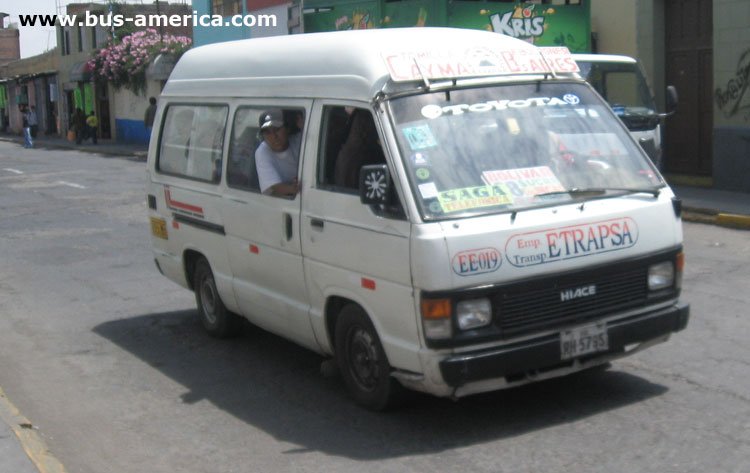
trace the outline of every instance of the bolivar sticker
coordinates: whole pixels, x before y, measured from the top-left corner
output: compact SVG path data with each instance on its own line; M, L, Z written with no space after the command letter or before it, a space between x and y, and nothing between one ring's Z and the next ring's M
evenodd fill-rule
M514 203L518 204L521 197L532 198L537 195L550 192L555 192L565 190L551 169L547 166L539 166L533 167L513 169L484 171L482 177L485 182L492 185L503 184L509 190L513 197Z
M490 206L503 205L509 205L511 201L504 187L499 185L485 186L455 189L438 193L438 200L444 212L452 212Z
M455 254L452 259L452 268L454 272L460 276L470 276L492 272L496 271L502 263L502 259L500 251L494 248L485 248L462 251Z
M555 228L514 235L506 242L505 251L506 257L510 264L517 267L525 267L544 264L630 248L636 244L638 239L638 226L632 218L626 217L559 228Z

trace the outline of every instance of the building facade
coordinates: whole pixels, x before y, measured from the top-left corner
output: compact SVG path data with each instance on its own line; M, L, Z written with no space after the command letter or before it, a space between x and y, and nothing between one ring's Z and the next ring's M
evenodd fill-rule
M206 19L205 24L196 24L193 28L193 40L195 46L234 40L301 33L302 1L293 0L194 0L192 4L197 17L202 17ZM253 23L252 26L247 25L235 26L227 24L230 18L237 15L247 17L247 23ZM215 24L207 24L209 18L213 18ZM216 24L217 18L221 18L221 25Z
M599 52L630 55L640 59L651 80L658 103L664 104L664 92L667 85L676 85L680 98L678 112L665 121L665 171L675 180L688 176L687 182L709 185L722 189L750 192L750 93L747 89L750 85L750 3L746 0L638 0L630 2L615 0L596 0L592 5L592 31L598 36Z
M149 77L144 91L145 95L136 94L125 88L116 88L100 78L94 76L88 65L88 61L96 51L107 45L110 37L122 36L147 28L134 25L128 30L116 30L104 20L97 26L76 25L72 26L58 25L58 49L60 57L60 72L61 96L59 113L61 118L61 132L65 134L73 128L71 120L73 112L79 107L86 115L93 111L99 118L99 137L112 138L120 142L147 143L150 135L144 125L143 120L149 96L158 96L168 75L159 74ZM105 18L110 14L120 14L132 18L135 14L146 15L191 15L192 11L189 5L182 3L171 4L164 2L148 5L117 4L118 11L112 11L112 5L85 3L67 5L67 14L82 16L87 13ZM174 26L166 22L165 26L158 28L161 34L192 37L192 28L188 25Z
M44 135L55 135L58 131L58 120L57 107L59 98L57 77L58 63L56 51L52 50L42 54L28 58L16 60L0 66L0 76L4 80L3 87L5 95L6 113L6 124L5 131L18 134L23 132L23 115L21 107L34 107L38 118L38 131Z
M20 42L19 29L6 25L8 14L0 12L0 66L19 59L20 57ZM6 131L9 125L9 121L10 107L12 103L8 91L7 81L1 73L0 75L0 131Z

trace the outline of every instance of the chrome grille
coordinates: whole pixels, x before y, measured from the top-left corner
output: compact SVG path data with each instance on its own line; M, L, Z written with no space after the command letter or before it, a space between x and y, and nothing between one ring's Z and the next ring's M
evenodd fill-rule
M557 277L507 287L493 297L494 323L500 330L504 338L529 332L557 328L574 323L583 322L607 314L611 314L621 310L645 305L647 300L647 267L632 268L622 271L613 265L607 273L600 271ZM596 285L596 294L574 298L566 301L561 301L561 292L570 289L574 289Z

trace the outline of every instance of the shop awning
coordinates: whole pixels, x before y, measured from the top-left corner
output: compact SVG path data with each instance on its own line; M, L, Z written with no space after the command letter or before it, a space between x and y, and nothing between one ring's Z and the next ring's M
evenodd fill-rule
M90 80L92 75L92 71L87 62L82 62L74 64L71 68L69 75L71 81L80 82L86 82Z

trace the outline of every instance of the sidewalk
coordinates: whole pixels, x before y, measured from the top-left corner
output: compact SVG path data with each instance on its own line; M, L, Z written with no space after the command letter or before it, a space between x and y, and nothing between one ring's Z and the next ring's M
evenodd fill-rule
M54 137L38 136L34 141L34 147L44 149L73 149L84 152L88 152L116 156L123 156L133 160L142 161L146 161L147 151L147 145L141 144L124 144L108 139L99 139L98 144L94 145L90 140L85 141L79 145L75 143L59 137ZM5 133L0 135L0 141L15 142L23 146L23 138L17 135Z
M687 221L714 224L729 227L750 230L750 193L718 190L711 188L694 187L679 185L671 185L672 188L677 196L683 200L683 220Z
M671 185L672 189L683 202L683 220L688 221L713 224L743 229L750 229L750 193L717 190L712 188L706 188L681 185ZM135 161L145 161L147 154L147 146L138 144L123 144L110 140L101 140L94 146L89 140L79 145L58 137L39 137L35 142L35 147L45 149L75 149L79 151L119 156L124 156ZM22 145L24 140L20 136L8 134L0 134L0 140L16 142Z

